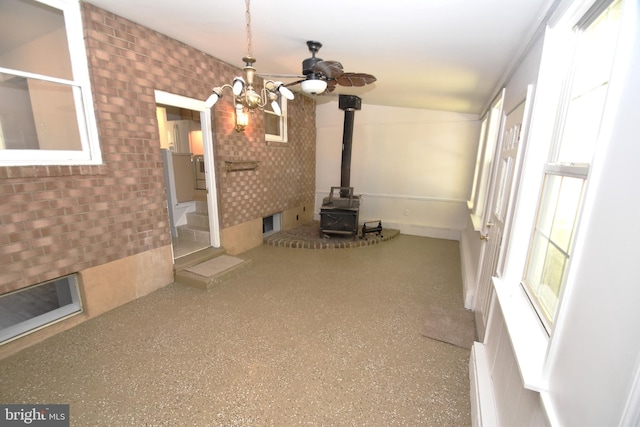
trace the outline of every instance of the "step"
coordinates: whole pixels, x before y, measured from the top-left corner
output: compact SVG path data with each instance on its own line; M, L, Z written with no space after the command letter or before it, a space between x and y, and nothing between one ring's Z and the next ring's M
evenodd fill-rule
M208 208L206 200L205 201L195 200L195 204L196 210L195 212L200 213L198 214L208 215Z
M188 225L181 225L177 227L177 233L179 238L196 241L198 242L209 243L210 241L210 234L208 228L205 228L196 226L192 226Z
M223 248L217 248L209 247L199 251L183 256L174 260L174 268L173 266L174 274L185 269L207 261L216 257L226 254L226 250Z
M206 213L202 213L195 211L197 212L188 212L186 215L187 220L187 224L189 227L194 228L209 230L209 217Z
M175 278L176 283L206 290L226 282L252 267L252 260L245 260L225 254L184 269L176 273Z

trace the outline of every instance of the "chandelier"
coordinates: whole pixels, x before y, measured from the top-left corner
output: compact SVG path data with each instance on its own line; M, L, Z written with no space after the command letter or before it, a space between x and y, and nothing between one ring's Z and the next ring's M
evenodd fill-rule
M257 109L264 110L265 106L270 102L273 112L279 116L282 114L278 100L280 95L290 100L295 99L293 94L283 83L270 80L266 80L262 89L258 90L253 86L256 69L252 66L256 61L252 54L250 0L245 0L246 6L246 14L247 55L241 59L245 64L243 70L246 77L244 78L240 76L235 77L232 84L225 84L222 86L213 88L212 93L205 102L206 108L211 108L223 95L223 89L231 89L235 99L236 117L236 130L242 131L247 124L246 110L253 110Z

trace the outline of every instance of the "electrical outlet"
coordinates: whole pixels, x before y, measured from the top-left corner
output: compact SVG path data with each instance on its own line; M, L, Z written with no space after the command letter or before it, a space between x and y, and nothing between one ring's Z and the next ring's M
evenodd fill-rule
M409 211L408 209L404 209L404 216L408 216L409 215Z

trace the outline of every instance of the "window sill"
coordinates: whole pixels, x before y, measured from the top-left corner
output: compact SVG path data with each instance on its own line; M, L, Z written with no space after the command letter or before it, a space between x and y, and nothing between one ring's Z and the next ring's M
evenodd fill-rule
M529 301L520 285L515 286L511 283L506 283L499 278L493 277L493 283L502 312L523 383L524 387L531 390L541 392L547 391L547 384L543 377L543 369L545 361L549 338Z

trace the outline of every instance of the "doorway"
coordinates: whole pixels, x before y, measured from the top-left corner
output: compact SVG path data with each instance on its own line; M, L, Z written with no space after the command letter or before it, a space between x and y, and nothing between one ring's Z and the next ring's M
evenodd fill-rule
M213 137L210 110L200 101L156 90L156 109L162 154L169 222L171 231L173 255L173 260L209 247L220 247L220 239L213 153Z

